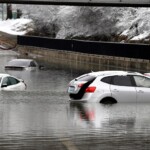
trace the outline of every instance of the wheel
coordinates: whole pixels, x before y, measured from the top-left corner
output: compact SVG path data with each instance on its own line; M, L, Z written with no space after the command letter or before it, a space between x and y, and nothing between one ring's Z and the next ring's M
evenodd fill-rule
M118 102L114 99L114 98L108 97L103 99L99 102L101 103L106 104L114 104Z

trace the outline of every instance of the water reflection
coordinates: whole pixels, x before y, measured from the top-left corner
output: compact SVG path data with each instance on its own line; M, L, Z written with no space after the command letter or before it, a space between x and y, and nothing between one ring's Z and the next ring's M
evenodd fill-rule
M87 144L94 150L101 147L101 149L108 149L111 147L117 149L118 146L124 146L121 149L131 148L134 144L135 141L138 145L137 149L140 149L142 146L141 141L144 142L148 139L150 132L150 120L148 114L150 114L150 107L146 104L123 104L107 105L88 103L69 103L61 104L46 102L40 103L33 100L29 102L25 102L15 103L15 100L10 103L0 103L0 143L5 143L5 145L0 145L2 147L5 149L40 149L47 149L51 148L58 149L65 149L64 145L67 146L66 143L70 142L78 149L83 149L87 148ZM149 145L148 141L145 145L145 147Z
M137 129L144 129L146 125L149 129L150 125L150 121L149 117L150 111L150 106L146 103L142 104L134 103L126 103L110 105L97 104L93 103L70 103L70 117L72 118L72 122L74 126L78 126L86 128L87 127L96 128L103 131L109 129L118 131L122 130L125 131L130 130L134 130L135 133Z
M105 105L97 103L69 103L69 98L66 92L67 86L70 80L79 74L81 72L76 73L70 69L66 70L50 67L46 70L36 71L10 71L9 73L25 80L28 86L27 91L16 92L18 91L12 92L0 91L0 149L7 150L22 150L20 149L29 150L64 150L68 149L83 150L87 149L90 150L101 150L118 149L123 150L136 148L138 150L149 149L150 145L150 121L149 117L150 113L150 105L146 103L119 103L112 105ZM17 57L16 53L15 55L0 53L0 71L5 72L3 67L6 62L11 59Z
M107 105L88 103L70 103L70 112L73 119L73 121L75 125L79 125L83 127L89 127L101 129L102 128L106 128L111 125L111 129L115 124L115 126L120 125L126 124L130 126L134 126L135 119L136 117L134 113L135 113L136 107L135 105L131 104L128 106L127 104L123 104L123 107L119 104L116 104L119 106L115 107L115 105ZM123 110L126 112L124 113L122 108L123 108L127 108L124 106L126 106L130 107L126 110Z
M86 130L86 134L82 140L84 141L78 141L78 139L76 139L81 145L84 144L93 145L94 142L95 144L92 149L117 149L120 147L119 149L134 149L136 142L136 149L147 149L150 145L148 142L149 141L150 129L150 121L149 117L150 111L150 106L145 103L146 104L128 103L111 105L107 105L88 103L71 103L70 106L70 110L69 112L73 127L78 129L79 132L85 134L85 130Z

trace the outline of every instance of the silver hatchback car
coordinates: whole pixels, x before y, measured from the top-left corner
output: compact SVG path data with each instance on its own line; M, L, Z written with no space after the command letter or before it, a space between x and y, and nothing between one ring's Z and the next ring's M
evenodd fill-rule
M68 92L70 97L70 101L79 101L94 102L107 103L128 102L150 102L150 78L140 73L135 72L119 71L100 71L98 72L93 72L86 74L74 79L69 83Z

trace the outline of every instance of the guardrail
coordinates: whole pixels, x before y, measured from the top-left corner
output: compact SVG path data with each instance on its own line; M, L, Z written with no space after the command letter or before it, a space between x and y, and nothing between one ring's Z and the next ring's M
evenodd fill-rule
M150 45L146 44L128 44L122 43L104 42L97 42L89 41L73 40L55 39L41 37L27 36L18 36L17 39L17 43L20 45L30 46L41 47L56 50L63 50L68 51L85 53L92 54L103 55L112 56L123 57L141 59L150 59Z

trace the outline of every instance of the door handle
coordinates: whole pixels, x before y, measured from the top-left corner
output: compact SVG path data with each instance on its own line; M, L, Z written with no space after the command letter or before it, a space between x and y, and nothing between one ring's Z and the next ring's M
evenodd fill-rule
M144 93L144 91L140 90L139 89L138 93Z
M115 89L112 90L115 92L119 92L119 90Z

